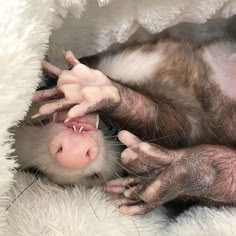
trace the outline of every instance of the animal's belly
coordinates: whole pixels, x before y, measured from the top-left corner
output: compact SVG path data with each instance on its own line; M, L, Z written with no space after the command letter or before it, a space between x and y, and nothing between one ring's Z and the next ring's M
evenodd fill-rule
M147 81L152 79L155 74L159 64L163 60L163 56L160 50L153 48L153 51L146 52L146 53L142 51L142 48L138 48L133 50L125 50L119 53L105 56L99 63L96 68L114 80L122 83L131 85L135 84L140 85Z
M214 44L206 49L205 50L204 54L204 58L208 63L212 72L212 76L211 79L218 85L224 96L228 97L234 100L236 100L236 43L225 42L221 42L221 43Z

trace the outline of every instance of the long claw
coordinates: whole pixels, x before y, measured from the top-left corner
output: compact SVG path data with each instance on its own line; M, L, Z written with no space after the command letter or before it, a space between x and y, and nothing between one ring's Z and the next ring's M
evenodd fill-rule
M42 64L42 68L45 73L50 76L54 78L58 78L60 75L62 71L61 69L57 67L46 61L43 61Z
M37 113L30 117L33 119L40 117L42 114L40 114L39 112Z
M66 118L64 121L65 124L66 122L70 121L70 118Z
M63 51L64 57L65 60L68 65L72 67L76 66L77 64L81 64L80 63L76 58L72 52L73 51Z

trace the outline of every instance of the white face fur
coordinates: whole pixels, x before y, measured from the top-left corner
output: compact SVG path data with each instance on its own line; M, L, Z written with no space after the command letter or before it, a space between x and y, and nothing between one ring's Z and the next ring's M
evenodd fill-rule
M41 171L57 184L84 184L88 186L96 184L101 184L113 178L117 177L121 173L120 158L120 154L122 150L122 146L115 140L114 136L109 136L109 131L104 132L105 126L103 128L103 132L100 130L97 131L97 140L99 149L99 153L97 158L87 166L81 169L71 170L65 168L59 165L51 155L50 155L48 146L51 139L63 129L65 129L62 124L55 123L51 120L48 124L44 124L37 122L38 126L32 125L32 122L23 121L18 127L13 128L16 140L14 148L15 148L15 153L18 157L18 161L22 169L27 169L34 168Z

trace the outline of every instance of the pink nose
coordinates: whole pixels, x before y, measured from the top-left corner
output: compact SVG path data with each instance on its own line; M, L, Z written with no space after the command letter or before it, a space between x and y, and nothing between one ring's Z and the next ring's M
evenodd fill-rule
M97 144L91 139L84 137L78 137L75 139L73 139L66 137L59 139L60 143L56 148L56 149L52 147L50 148L55 150L51 151L52 155L54 156L56 160L62 167L73 170L76 169L80 169L85 167L89 165L92 161L96 159L98 152ZM58 141L57 139L57 143L58 145Z

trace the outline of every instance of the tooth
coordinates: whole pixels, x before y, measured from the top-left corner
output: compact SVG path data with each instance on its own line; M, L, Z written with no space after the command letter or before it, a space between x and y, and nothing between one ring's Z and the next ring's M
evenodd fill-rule
M76 131L77 129L75 125L73 125L73 130Z
M33 118L31 119L37 118L41 116L41 114L39 112L37 113L30 117Z
M99 125L99 114L97 114L96 117L96 129L98 129Z
M70 118L66 118L64 121L65 124L66 122L70 121Z
M83 126L81 126L79 130L79 132L82 132L83 128Z

